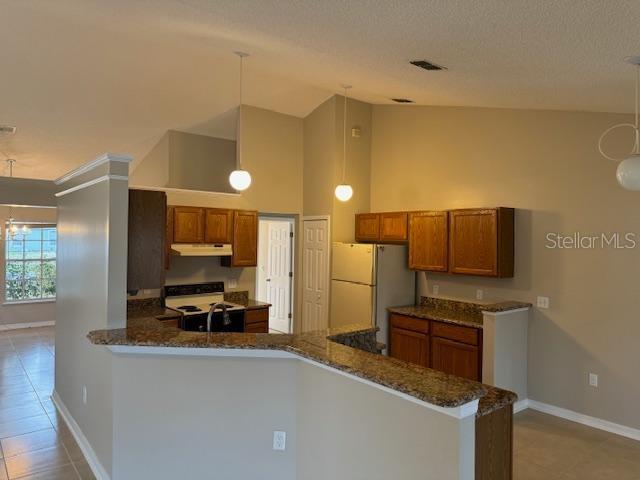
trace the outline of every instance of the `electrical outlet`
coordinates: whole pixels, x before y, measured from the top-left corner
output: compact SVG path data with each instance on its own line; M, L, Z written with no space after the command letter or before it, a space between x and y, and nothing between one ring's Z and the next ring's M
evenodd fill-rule
M598 375L593 373L589 373L589 385L593 387L598 387Z
M439 286L438 284L434 284L432 288L432 291L433 295L438 295L439 293Z
M484 295L484 293L482 289L477 289L476 292L476 299L481 300L483 299Z
M87 403L87 398L88 394L87 393L87 389L86 385L83 385L82 388L82 401L85 406Z
M539 308L548 309L549 307L549 297L545 297L539 296L537 298L537 307Z
M273 450L275 450L284 451L286 447L286 432L282 431L274 431L273 434Z
M237 279L229 279L228 282L228 288L232 289L238 287L238 283Z

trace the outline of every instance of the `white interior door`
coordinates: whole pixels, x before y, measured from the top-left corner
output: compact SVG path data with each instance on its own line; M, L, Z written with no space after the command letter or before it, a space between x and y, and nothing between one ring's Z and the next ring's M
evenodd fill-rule
M293 225L291 221L283 220L259 219L259 230L258 287L258 300L267 302L272 305L269 311L269 329L288 334L291 330L291 298L292 276L292 237Z
M328 328L329 272L329 225L327 219L304 219L303 224L303 307L302 331L320 330Z

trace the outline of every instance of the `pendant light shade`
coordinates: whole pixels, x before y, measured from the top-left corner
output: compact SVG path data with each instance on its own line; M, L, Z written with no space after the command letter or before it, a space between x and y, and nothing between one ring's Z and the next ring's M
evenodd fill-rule
M349 85L343 85L344 91L343 114L343 171L341 184L337 185L334 192L336 197L339 201L346 202L352 198L353 194L353 188L346 181L346 164L347 160L346 149L346 140L347 118L347 91L352 87Z
M243 58L248 56L248 54L243 52L234 52L240 59L240 77L239 100L239 104L237 122L236 149L236 161L237 165L235 170L229 175L229 182L232 188L238 191L244 191L251 185L252 181L250 173L246 170L242 168L242 155L240 143L242 132L242 117L241 110L242 106L243 76Z
M617 180L624 189L635 191L640 191L640 154L632 154L630 157L624 160L618 165L616 173Z
M242 191L247 189L251 184L252 179L250 174L248 171L241 169L235 169L229 176L229 180L230 184L235 190Z
M339 184L335 189L335 195L337 199L343 202L350 200L353 194L353 188L348 184Z
M633 129L634 133L634 145L633 150L630 156L620 162L616 171L616 178L620 185L627 190L640 191L640 135L639 112L640 67L640 56L635 56L626 58L626 62L636 66L635 98L635 122L618 124L611 127L604 131L599 140L598 145L599 150L602 155L609 160L618 161L618 160L607 155L602 148L602 140L608 133L617 128L622 127L628 127Z

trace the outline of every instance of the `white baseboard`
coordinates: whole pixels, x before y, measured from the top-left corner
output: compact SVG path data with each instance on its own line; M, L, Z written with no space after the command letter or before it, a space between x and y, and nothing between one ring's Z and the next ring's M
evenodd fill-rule
M0 331L21 329L30 328L44 327L49 326L55 326L55 321L40 321L38 322L33 322L17 323L0 325Z
M520 411L528 408L588 426L632 439L640 441L640 429L638 429L618 424L605 420L583 414L559 407L529 399L525 399L514 404L514 412Z
M520 400L515 403L513 408L514 414L524 410L528 408L529 407L529 403L528 399L523 399L525 400Z
M98 459L93 449L81 430L79 426L73 418L60 398L58 394L54 391L51 397L54 404L71 432L84 455L93 473L97 480L110 480L110 477Z

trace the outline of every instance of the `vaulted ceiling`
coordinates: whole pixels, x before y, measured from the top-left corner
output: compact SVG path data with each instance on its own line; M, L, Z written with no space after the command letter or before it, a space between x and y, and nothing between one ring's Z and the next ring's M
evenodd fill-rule
M378 0L250 0L0 0L0 123L18 125L16 136L0 138L0 153L18 159L15 176L52 179L104 151L144 156L168 128L233 139L239 62L232 52L239 49L252 53L246 62L245 103L303 117L347 82L353 84L353 97L374 103L390 103L390 97L408 97L420 104L453 105L626 112L633 108L633 70L622 61L625 56L640 53L637 24L640 13L640 1L567 0L562 2L483 0ZM407 64L418 57L449 67L445 72L428 72Z

